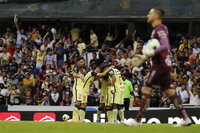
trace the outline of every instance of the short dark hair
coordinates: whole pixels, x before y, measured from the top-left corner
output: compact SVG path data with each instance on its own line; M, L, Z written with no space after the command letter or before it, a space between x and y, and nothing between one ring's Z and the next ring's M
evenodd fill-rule
M165 12L162 8L158 7L153 7L155 8L151 8L154 9L156 11L161 18L165 15Z
M95 52L91 53L97 55L97 53Z
M78 62L79 61L83 59L84 61L84 58L82 57L78 57L76 61Z

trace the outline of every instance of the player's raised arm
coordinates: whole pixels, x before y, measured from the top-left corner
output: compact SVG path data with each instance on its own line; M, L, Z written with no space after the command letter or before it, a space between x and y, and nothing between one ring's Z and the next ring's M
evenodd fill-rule
M110 67L105 70L105 71L101 73L97 73L96 77L97 76L99 78L104 76L115 66L110 66Z

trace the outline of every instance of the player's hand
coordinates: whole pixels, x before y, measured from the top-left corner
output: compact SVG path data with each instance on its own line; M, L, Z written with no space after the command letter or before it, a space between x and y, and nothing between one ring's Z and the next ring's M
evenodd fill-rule
M147 57L151 57L155 55L155 50L151 48L149 48L149 47L145 45L145 47L144 45L142 50L143 54L147 56Z
M84 77L81 76L80 79L83 81L81 82L85 82Z
M115 68L114 67L114 65L112 65L108 68L111 69Z
M111 88L110 89L112 94L114 94L115 91L113 90L115 90L114 87L115 86L111 86Z

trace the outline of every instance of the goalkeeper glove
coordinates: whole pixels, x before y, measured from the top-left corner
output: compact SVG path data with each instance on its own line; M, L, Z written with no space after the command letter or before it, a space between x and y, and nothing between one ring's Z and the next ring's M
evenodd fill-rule
M143 54L147 56L147 57L151 57L155 55L155 50L151 48L149 48L149 47L145 45L144 47L143 45L143 51L142 49Z

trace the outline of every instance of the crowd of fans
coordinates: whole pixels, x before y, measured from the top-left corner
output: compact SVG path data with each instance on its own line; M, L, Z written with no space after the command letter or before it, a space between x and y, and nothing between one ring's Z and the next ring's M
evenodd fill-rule
M77 57L82 56L86 53L87 49L93 49L92 58L86 68L86 72L104 62L108 62L116 65L120 67L123 74L127 75L127 79L131 81L133 88L131 100L131 106L139 106L140 104L141 95L140 90L143 85L150 67L150 61L146 61L142 66L135 67L135 59L133 55L142 53L142 48L144 44L140 37L133 37L133 43L126 44L122 43L117 45L112 41L116 38L109 33L105 33L106 35L104 42L101 45L98 40L98 33L96 34L94 30L90 30L90 42L87 46L84 42L84 38L80 38L81 29L75 27L70 30L63 33L61 29L52 29L45 24L27 31L19 27L17 23L14 29L7 28L5 32L0 38L0 105L39 105L43 106L54 105L64 105L68 106L72 104L72 92L73 82L72 71L75 65ZM193 37L191 38L182 36L181 38L176 38L177 47L172 47L171 55L173 63L173 69L171 73L177 93L181 96L183 103L194 104L200 104L200 37ZM170 100L155 87L152 92L151 107L168 107L170 104ZM88 105L93 106L98 105L101 85L100 81L96 81L91 87L88 96Z

